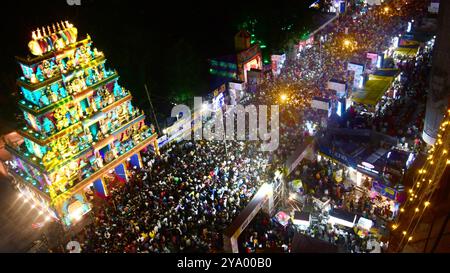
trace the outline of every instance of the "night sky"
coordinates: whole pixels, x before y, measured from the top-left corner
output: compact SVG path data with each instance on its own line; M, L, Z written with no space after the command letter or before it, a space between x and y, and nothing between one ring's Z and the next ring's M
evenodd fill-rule
M162 1L145 4L141 1L106 0L81 0L81 6L69 6L65 0L36 1L13 0L8 7L2 7L0 13L2 42L1 46L0 107L0 118L8 120L16 110L14 98L9 95L16 89L15 83L20 69L13 57L17 55L26 56L29 52L27 46L32 30L63 20L67 20L75 25L83 38L87 32L91 36L95 46L107 56L107 67L116 69L121 77L120 83L134 94L136 105L147 111L149 107L143 86L146 82L151 91L154 105L158 113L166 113L178 96L183 95L191 96L209 93L207 58L229 54L234 51L234 34L238 31L241 24L252 19L256 19L255 34L268 45L268 51L280 48L288 38L298 36L309 24L314 10L308 9L309 0L254 1ZM281 28L292 24L291 31L282 32Z

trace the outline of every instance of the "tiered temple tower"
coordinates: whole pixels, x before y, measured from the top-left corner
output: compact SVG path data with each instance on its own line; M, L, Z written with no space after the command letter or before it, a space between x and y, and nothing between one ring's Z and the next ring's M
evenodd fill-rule
M119 181L125 182L128 178L130 169L142 166L140 151L149 148L158 153L157 136L152 125L146 125L144 113L133 106L131 93L119 85L117 72L106 68L104 54L93 47L89 34L84 39L78 40L78 30L67 21L33 31L29 47L33 57L16 57L24 74L17 81L20 93L19 109L24 113L17 132L25 138L22 144L8 144L8 150L13 154L14 160L9 164L23 197L33 201L40 207L42 212L62 221L67 227L80 220L92 207L90 200L93 194L105 197L109 194L108 189L112 183Z

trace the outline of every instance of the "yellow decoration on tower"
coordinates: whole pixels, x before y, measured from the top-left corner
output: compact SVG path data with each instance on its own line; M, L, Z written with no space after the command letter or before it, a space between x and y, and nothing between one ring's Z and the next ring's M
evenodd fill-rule
M33 40L29 42L28 46L32 54L36 56L40 56L43 55L42 49L41 48L39 44L36 40Z

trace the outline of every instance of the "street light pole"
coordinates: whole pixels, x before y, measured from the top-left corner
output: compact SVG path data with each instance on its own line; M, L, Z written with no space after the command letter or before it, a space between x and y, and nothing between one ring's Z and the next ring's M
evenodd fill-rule
M157 120L155 112L153 106L150 96L147 86L147 84L144 84L144 85L146 92L151 108L154 119L158 130L159 135L160 134L162 133L159 126L158 120Z

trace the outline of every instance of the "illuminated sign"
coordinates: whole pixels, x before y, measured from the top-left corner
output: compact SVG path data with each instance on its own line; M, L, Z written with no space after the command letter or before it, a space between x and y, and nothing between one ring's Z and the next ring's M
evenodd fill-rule
M359 88L362 88L364 80L363 74L364 70L364 65L355 63L348 62L347 70L355 72L354 73L354 80L353 85Z
M328 111L330 107L330 101L328 99L314 98L313 99L311 103L311 107L316 109L320 109L323 110Z
M377 64L377 62L379 55L375 53L368 52L366 55L367 58L371 60L371 64L372 66Z
M393 47L395 47L395 48L399 46L399 37L394 37L393 40Z
M366 167L372 169L375 167L371 164L366 162L362 162L361 164Z
M411 164L412 164L415 159L415 155L412 153L410 153L407 160L406 165L407 168L409 168Z
M345 96L347 88L347 86L345 82L341 82L334 80L330 80L327 85L327 88L333 90L334 90L337 92L337 96L340 97L341 97Z
M375 170L374 171L375 166L371 164L366 162L362 162L362 163L357 165L357 167L358 167L367 171L371 172L375 174L379 174L379 172Z
M272 71L273 75L277 76L281 73L281 69L286 59L286 55L284 54L282 55L273 55L271 56L272 66Z
M383 59L383 55L378 55L377 58L376 66L377 68L381 68L382 66Z
M340 101L338 101L337 112L336 112L338 116L340 116L341 118L343 111L343 103Z
M372 184L372 190L377 192L384 196L389 198L396 201L397 191L382 184L382 183L375 181Z

